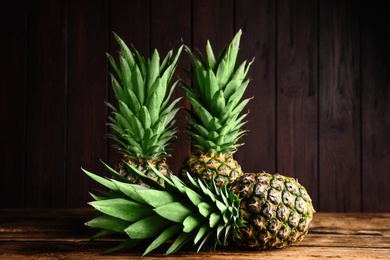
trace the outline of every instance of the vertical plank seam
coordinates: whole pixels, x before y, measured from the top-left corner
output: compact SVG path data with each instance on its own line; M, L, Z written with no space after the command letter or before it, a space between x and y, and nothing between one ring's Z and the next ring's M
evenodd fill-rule
M149 5L148 6L149 19L148 28L148 42L149 40L148 52L147 56L148 56L153 53L152 38L152 6L153 1L152 0L148 0Z
M191 29L190 38L190 45L191 49L193 49L194 41L194 0L191 0L190 5L190 31ZM193 68L189 69L192 70L192 69Z
M28 171L27 167L28 157L28 138L29 120L28 109L30 102L29 96L29 92L31 88L29 87L30 81L29 77L30 75L29 64L31 61L31 46L29 43L31 39L29 37L31 29L31 12L29 12L30 8L29 9L30 4L31 4L29 0L26 0L26 37L26 69L25 73L26 73L25 85L26 89L25 94L26 94L24 111L25 117L25 146L24 157L25 161L24 166L24 182L23 207L28 207L27 198L27 189L26 191L27 183Z
M360 0L359 3L359 11L358 9L359 21L359 90L360 88L359 95L359 113L360 123L359 121L360 127L360 145L359 149L360 149L359 153L360 159L360 201L360 208L361 212L365 212L364 208L364 204L363 200L364 196L364 190L363 173L364 175L363 166L364 166L363 161L363 107L363 70L363 41L362 32L363 34L362 23L363 18L362 11L362 1Z
M317 192L316 190L317 205L318 209L316 210L321 210L320 201L320 168L321 170L320 163L320 151L321 153L320 144L320 121L321 123L320 116L321 118L320 107L321 109L320 103L321 99L320 98L320 70L320 46L320 36L321 32L320 27L321 29L320 22L321 22L320 15L320 10L321 0L318 0L317 3Z
M236 19L237 21L236 14L237 16L236 7L237 7L236 0L234 0L231 2L232 6L233 13L232 26L233 30L233 34L234 36L237 30Z
M278 5L278 0L276 0L275 3L275 33L275 53L274 58L275 56L274 69L275 73L274 74L275 79L274 80L274 85L275 111L274 126L275 132L274 134L275 138L274 142L275 158L275 171L279 173L278 146Z
M106 17L107 21L106 36L106 53L109 53L111 48L110 42L111 32L111 26L112 28L111 21L111 16L112 12L111 11L112 7L111 5L111 1L106 0ZM110 142L108 137L107 137L110 130L108 124L107 126L108 117L110 112L108 107L109 106L105 105L106 110L106 132L105 136L106 144L106 162L110 162ZM108 63L106 58L106 67L105 72L106 70L105 91L106 101L108 102L111 100L110 95L110 83L109 68Z
M24 94L25 92L24 99L24 123L25 127L24 132L24 137L23 144L24 142L23 162L22 189L23 193L22 194L22 207L26 207L26 181L27 175L26 177L27 171L27 134L28 116L27 112L28 108L28 97L27 93L29 88L28 87L28 73L29 53L28 42L29 36L28 38L29 32L29 14L28 10L29 0L24 0L25 7L24 11L25 23L24 27L25 31L24 39L25 37L24 46L25 51L24 76L24 89L25 87Z
M68 94L69 82L69 10L70 0L66 1L66 8L65 12L66 18L65 26L66 26L65 30L66 34L65 61L65 76L64 74L65 82L65 116L64 145L64 200L65 208L67 208L69 203L68 198L68 189L67 191L68 183L68 169L67 165L68 159L68 129L69 123L68 125L69 119L68 117L69 115L68 111L69 107L69 98Z

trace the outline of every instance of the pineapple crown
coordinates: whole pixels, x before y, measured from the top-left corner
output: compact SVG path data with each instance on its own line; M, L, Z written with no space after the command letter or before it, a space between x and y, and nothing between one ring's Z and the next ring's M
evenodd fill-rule
M243 31L239 30L230 44L224 47L216 59L210 41L207 41L206 48L206 59L199 50L194 54L189 47L185 45L185 50L189 55L195 76L190 74L192 85L190 86L184 83L182 87L192 106L193 110L189 111L189 132L191 136L193 149L214 154L221 153L234 153L240 145L244 145L238 143L239 139L247 132L241 129L246 122L244 120L247 114L240 114L251 98L241 100L250 80L246 77L253 60L250 62L244 61L236 68L236 63L240 39L242 32Z
M240 214L240 200L233 192L228 190L226 184L219 189L216 185L209 187L200 179L196 181L189 175L190 183L185 185L178 177L171 175L169 179L152 167L151 168L160 178L164 179L165 186L163 187L125 162L128 168L152 188L148 188L136 184L132 184L113 169L106 164L103 164L116 179L106 179L85 170L82 170L94 180L110 190L102 192L103 196L98 196L91 194L94 199L90 204L102 214L86 223L87 226L102 229L90 240L109 235L119 233L127 235L126 239L118 246L107 251L106 253L150 243L142 255L147 254L166 243L171 243L165 254L173 253L192 241L194 245L198 245L198 251L208 242L213 241L214 249L218 244L227 245L230 238L237 236L236 228L243 226Z
M132 51L119 36L114 33L115 38L120 46L119 57L119 65L117 65L113 57L109 53L107 56L110 63L116 73L117 77L110 73L112 85L117 102L117 107L107 102L106 103L112 111L112 116L109 117L109 125L113 131L107 136L117 142L114 147L127 156L135 160L141 159L144 161L168 157L167 148L178 129L174 126L176 121L174 118L179 108L175 108L181 97L170 102L172 94L178 82L178 79L169 87L170 82L176 68L179 56L184 46L181 46L175 55L171 49L161 62L158 51L155 49L151 58L147 60L132 46Z

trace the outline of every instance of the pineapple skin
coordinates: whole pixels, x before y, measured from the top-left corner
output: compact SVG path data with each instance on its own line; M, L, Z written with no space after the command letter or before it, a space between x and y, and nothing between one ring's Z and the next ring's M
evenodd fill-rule
M232 181L243 174L241 167L236 160L235 161L232 154L223 154L225 153L215 154L206 153L200 152L202 153L194 153L187 157L184 161L182 166L180 170L179 176L182 180L188 184L189 182L187 175L187 171L195 179L201 178L209 185L211 185L214 177L214 181L217 187L220 187L224 184L228 183Z
M147 176L164 187L164 180L158 177L152 169L151 167L155 168L162 174L167 177L174 173L170 169L167 163L165 158L157 160L151 160L147 161L139 160L135 160L128 157L124 157L123 161L121 161L117 168L117 170L121 176L125 178L133 184L137 184L142 186L149 187L149 185L145 184L140 178L132 173L124 162L125 161L130 165L139 171L144 175Z
M241 215L244 225L236 229L236 235L232 238L232 242L237 245L243 247L258 250L281 248L289 246L294 243L302 240L307 234L315 211L313 207L311 199L303 186L296 181L295 179L278 174L263 173L246 173L236 179L228 185L229 189L234 191L241 200L240 205Z

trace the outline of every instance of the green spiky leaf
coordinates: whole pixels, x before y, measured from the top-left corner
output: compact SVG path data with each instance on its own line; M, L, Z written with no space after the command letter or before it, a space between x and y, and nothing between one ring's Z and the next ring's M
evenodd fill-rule
M124 220L134 222L153 214L153 212L150 208L138 203L121 198L112 198L114 199L103 200L90 202L89 204L101 212L114 217Z
M154 211L161 216L171 221L179 223L182 223L186 217L190 215L193 211L193 209L187 205L184 204L180 202L173 202L168 204L155 208L155 210Z

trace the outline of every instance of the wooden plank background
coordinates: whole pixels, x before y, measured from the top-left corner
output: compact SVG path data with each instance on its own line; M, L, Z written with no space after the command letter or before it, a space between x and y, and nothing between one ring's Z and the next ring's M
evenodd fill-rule
M246 172L260 171L277 172L297 178L309 191L317 211L354 212L390 212L390 62L389 17L382 6L365 0L296 0L148 0L82 0L38 1L20 0L3 3L0 27L1 60L0 116L3 122L0 128L0 207L59 208L87 207L88 193L96 185L81 173L80 167L105 175L100 159L114 165L120 161L120 155L111 148L111 141L106 138L108 111L103 101L114 100L108 75L111 70L104 53L108 52L114 55L118 48L111 32L117 32L128 44L132 43L142 54L148 56L156 47L162 56L171 48L177 49L180 40L203 51L208 38L216 51L230 41L240 27L243 31L239 60L256 58L250 72L251 81L246 96L255 98L247 105L250 112L246 128L250 132L242 139L246 144L237 151L236 158ZM178 115L180 129L169 163L176 173L190 149L185 131L184 108ZM183 71L191 68L186 55L182 55L177 75L188 79ZM179 105L188 109L188 102L184 98ZM178 89L174 96L183 96L182 92Z

